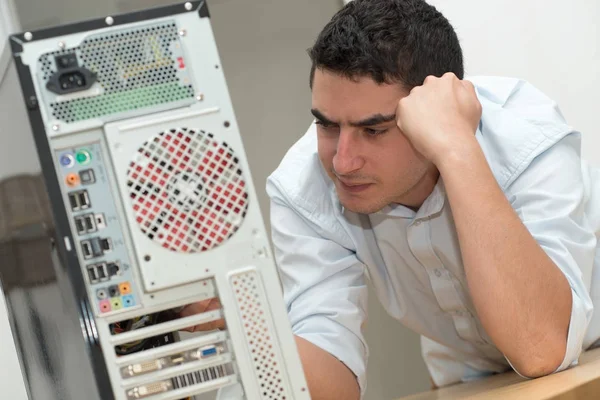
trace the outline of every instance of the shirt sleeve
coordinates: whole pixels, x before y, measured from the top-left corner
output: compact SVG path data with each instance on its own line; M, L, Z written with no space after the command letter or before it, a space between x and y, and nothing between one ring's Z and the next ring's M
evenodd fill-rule
M592 318L593 305L589 293L596 246L595 233L588 222L585 214L586 196L580 153L580 134L575 132L567 136L533 160L529 166L513 183L506 191L507 198L533 237L563 273L570 285L572 296L572 305L566 352L562 362L555 372L561 371L578 362L587 328Z
M284 299L294 334L307 340L328 352L345 364L356 375L363 397L366 386L366 365L368 353L362 330L366 318L367 298L367 290L364 274L364 265L360 262L352 251L317 233L318 227L314 226L296 211L281 193L272 181L266 185L271 201L271 224L274 252L283 288Z

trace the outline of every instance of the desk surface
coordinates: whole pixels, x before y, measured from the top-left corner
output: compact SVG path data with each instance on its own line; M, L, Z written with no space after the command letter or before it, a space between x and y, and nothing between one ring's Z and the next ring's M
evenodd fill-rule
M497 375L477 381L455 385L441 389L426 392L402 398L402 400L446 400L461 399L494 400L498 399L559 400L600 399L600 348L581 354L579 365L559 373L532 380L523 379L513 372L509 372Z

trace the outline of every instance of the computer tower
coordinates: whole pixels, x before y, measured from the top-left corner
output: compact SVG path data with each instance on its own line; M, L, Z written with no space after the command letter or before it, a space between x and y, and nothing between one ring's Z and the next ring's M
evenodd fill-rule
M287 315L264 223L212 31L208 6L201 0L12 35L10 41L21 91L19 98L27 115L36 150L16 156L37 163L42 173L15 175L0 182L0 275L30 399L176 400L211 392L223 399L293 400L310 398ZM222 320L224 326L192 335L181 332L186 328ZM187 306L212 299L212 308L197 314L180 316Z

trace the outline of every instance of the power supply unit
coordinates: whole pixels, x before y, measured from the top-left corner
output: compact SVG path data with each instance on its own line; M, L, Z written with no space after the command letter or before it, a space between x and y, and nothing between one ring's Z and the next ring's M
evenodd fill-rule
M27 388L31 399L174 400L210 393L220 399L277 400L309 399L309 394L282 297L278 275L212 30L206 1L190 2L12 35L10 41L25 111L29 120L41 171L40 177L26 176L0 181L0 273ZM190 334L187 330L200 326L206 327Z

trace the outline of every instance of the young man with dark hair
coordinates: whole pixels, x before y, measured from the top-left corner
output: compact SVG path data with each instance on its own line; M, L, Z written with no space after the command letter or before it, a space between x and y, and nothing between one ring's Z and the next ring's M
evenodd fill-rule
M442 386L514 368L522 376L536 377L560 371L576 363L581 351L593 347L600 337L600 318L591 313L600 291L592 273L600 262L596 252L600 220L600 173L584 164L580 157L580 133L569 127L553 101L525 81L506 78L464 78L462 51L453 27L435 8L420 0L354 0L337 13L322 31L310 51L313 123L306 134L290 149L266 183L271 202L272 238L288 310L313 399L359 399L366 386L367 345L361 332L366 320L368 278L387 313L421 335L423 356L435 385ZM219 305L205 302L189 313Z
M537 377L567 368L600 337L600 319L592 317L594 295L600 294L592 275L597 242L599 197L597 173L586 167L580 158L580 134L567 125L553 101L526 82L505 78L464 78L461 48L452 26L435 8L420 0L354 0L336 14L310 49L313 126L290 150L266 184L271 201L272 237L289 313L313 399L356 399L364 392L367 346L361 331L366 320L366 278L370 280L387 313L421 335L424 358L435 384L440 386L513 368L523 376Z

